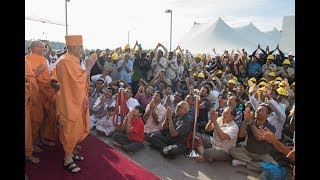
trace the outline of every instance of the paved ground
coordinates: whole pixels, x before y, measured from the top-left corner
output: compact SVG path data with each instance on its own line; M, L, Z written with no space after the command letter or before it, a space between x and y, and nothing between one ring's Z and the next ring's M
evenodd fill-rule
M232 167L231 163L230 161L226 162L198 163L192 158L187 157L182 155L177 157L173 160L163 158L160 154L161 153L149 148L146 144L144 149L140 151L133 155L129 155L111 143L111 138L98 136L97 137L109 145L117 149L124 155L138 164L142 166L151 172L159 176L165 180L187 180L196 179L207 180L211 179L218 180L239 180L256 179L259 175L258 173L247 169L243 166ZM96 130L91 130L92 134L96 135Z

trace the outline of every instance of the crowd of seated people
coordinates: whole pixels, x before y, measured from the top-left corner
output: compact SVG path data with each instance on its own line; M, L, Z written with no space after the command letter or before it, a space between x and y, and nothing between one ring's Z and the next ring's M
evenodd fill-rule
M252 170L261 171L261 163L265 161L279 165L272 151L277 151L287 156L290 151L278 148L284 146L289 148L293 146L295 118L294 114L295 100L295 64L294 53L290 52L287 58L277 45L274 50L262 49L259 44L257 49L250 54L245 49L219 52L214 48L211 54L192 52L183 49L179 46L169 53L165 46L159 43L152 51L142 50L137 41L132 49L128 44L124 48L118 47L113 50L95 50L99 57L91 71L91 83L89 89L90 126L93 131L97 131L98 135L112 138L113 144L131 154L141 150L146 145L157 151L165 158L170 158L190 152L188 144L188 138L192 133L195 123L197 144L195 148L199 155L195 159L199 162L209 161L210 162L223 160L228 161L234 166L243 165ZM125 94L126 107L119 107L128 113L124 116L120 116L117 98L120 92ZM120 126L115 125L112 120L114 116L119 116ZM89 54L84 54L81 63L85 64L86 58Z

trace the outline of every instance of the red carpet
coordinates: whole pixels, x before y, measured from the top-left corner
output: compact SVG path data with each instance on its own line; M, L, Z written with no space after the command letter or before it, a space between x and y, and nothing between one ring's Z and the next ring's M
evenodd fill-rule
M82 148L79 154L86 158L84 161L77 161L76 164L81 168L81 172L73 174L64 169L63 164L63 159L64 155L62 145L59 143L54 147L41 146L45 150L42 152L35 155L40 158L40 163L36 164L29 162L25 162L25 167L26 173L30 180L110 180L121 180L146 179L151 180L160 178L145 169L141 166L132 161L90 133L81 143Z

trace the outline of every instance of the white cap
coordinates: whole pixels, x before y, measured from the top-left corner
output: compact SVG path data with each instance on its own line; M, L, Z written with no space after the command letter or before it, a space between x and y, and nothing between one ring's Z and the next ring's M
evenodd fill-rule
M216 53L215 57L220 56L218 57L222 56L218 53Z
M294 52L289 52L288 56L295 56Z
M280 55L280 52L278 51L274 54L276 55Z
M239 53L238 52L234 52L234 55L237 55L235 54L239 55Z
M259 51L258 54L265 54L261 51Z

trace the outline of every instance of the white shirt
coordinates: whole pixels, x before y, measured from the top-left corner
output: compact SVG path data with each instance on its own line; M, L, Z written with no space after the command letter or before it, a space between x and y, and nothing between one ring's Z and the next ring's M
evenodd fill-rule
M135 106L140 105L138 101L138 100L135 99L131 97L131 98L128 99L126 103L127 103L127 106L130 111L134 109Z
M93 106L93 111L98 111L100 109L101 105L99 105L101 101L101 96L99 97L98 98ZM115 104L116 102L112 96L112 103L111 104L105 103L104 107L104 111L105 109L106 111L108 106L112 106L115 107Z
M133 110L135 106L140 105L138 101L138 100L135 99L131 97L132 98L129 98L126 102L127 106L129 110L129 111ZM122 110L121 111L121 107L119 104L119 111L118 109L119 113L120 114ZM129 113L128 111L127 113Z
M166 58L162 57L160 59L158 64L157 57L155 57L152 59L151 68L153 71L153 76L155 77L159 71L166 71L164 70L168 67L167 66Z
M57 63L58 63L58 59L59 59L57 55L56 54L53 58L50 54L49 58L50 56L51 60L49 67L49 70L50 72L55 68Z
M227 139L222 141L216 132L215 130L213 133L213 137L210 137L212 146L219 148L228 154L230 149L236 146L237 139L238 135L239 129L238 125L232 120L231 122L224 124L223 125L222 118L223 117L218 117L217 122L221 130L228 135L230 139Z
M154 122L153 118L151 114L150 115L146 121L146 123L144 127L144 132L147 133L158 131L161 129L161 126L165 116L166 112L166 108L160 103L154 108L154 110L157 115L159 124L157 126ZM150 109L150 105L149 103L146 107L145 113L146 111L147 113Z
M272 99L268 101L271 109L272 109L272 111L269 116L267 120L268 120L268 122L276 128L275 137L276 135L277 139L281 139L281 136L284 123L286 119L286 115L279 105L275 100ZM258 108L259 104L254 95L253 95L249 97L249 98L253 107L256 110Z
M178 71L178 66L177 62L175 58L174 58L170 60L168 58L167 63L168 64L170 64L170 68L168 65L167 68L165 70L165 74L167 79L174 79L176 78L176 74Z
M91 76L91 80L95 83L96 83L98 79L102 78L105 80L103 81L107 81L108 85L111 81L112 83L112 78L111 77L107 75L107 76L103 78L104 77L100 77L103 75L101 74L98 74Z

